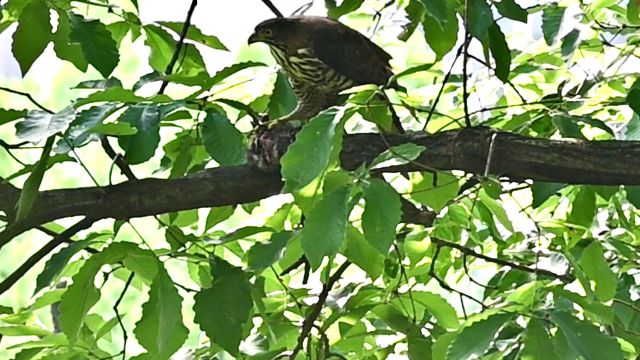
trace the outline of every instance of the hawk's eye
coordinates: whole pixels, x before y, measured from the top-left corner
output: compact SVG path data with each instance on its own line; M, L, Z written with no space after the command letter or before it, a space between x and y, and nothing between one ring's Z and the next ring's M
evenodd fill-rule
M268 28L266 28L262 30L262 34L269 37L273 36L273 30Z

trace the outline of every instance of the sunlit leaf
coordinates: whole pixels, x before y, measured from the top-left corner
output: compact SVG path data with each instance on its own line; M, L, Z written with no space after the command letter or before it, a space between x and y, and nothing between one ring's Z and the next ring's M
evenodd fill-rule
M606 302L612 299L616 295L617 281L615 273L611 270L610 266L606 260L603 249L597 242L592 242L583 252L579 263L582 270L589 279L595 283L595 287L594 291L597 298L602 302Z
M400 221L401 213L401 203L400 198L395 189L381 179L372 179L368 185L364 187L364 194L365 206L362 218L362 226L365 237L370 244L382 254L386 255L396 236L396 227Z
M475 356L480 358L489 347L491 342L500 328L508 321L513 318L512 314L501 313L492 315L485 319L473 323L463 328L458 334L454 341L450 345L447 355L447 360L465 360Z
M154 105L132 105L119 117L118 121L124 123L128 123L138 131L133 135L119 137L119 144L125 151L127 161L131 164L136 164L144 162L148 160L154 155L160 141L160 128L161 112L158 106Z
M23 76L28 72L34 62L44 51L51 39L52 29L50 19L49 9L45 1L32 1L23 9L18 21L18 26L13 35L12 52L19 65Z
M599 359L621 360L625 358L620 348L619 344L614 338L599 331L596 326L583 320L579 320L568 313L558 311L550 314L551 319L562 331L569 345L573 349L587 360L601 360Z
M520 355L522 360L559 360L553 349L553 346L550 338L542 322L535 318L531 318L526 329L522 353Z

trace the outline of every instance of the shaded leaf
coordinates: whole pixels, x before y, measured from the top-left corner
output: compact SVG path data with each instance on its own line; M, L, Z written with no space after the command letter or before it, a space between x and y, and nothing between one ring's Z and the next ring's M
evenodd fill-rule
M390 247L396 237L396 227L400 221L401 213L401 204L400 197L395 190L388 184L382 180L378 179L372 179L368 185L363 188L365 205L362 217L362 227L366 240L383 255L387 254Z
M36 287L34 291L34 295L45 287L50 285L57 277L75 253L91 245L91 241L75 241L70 244L53 255L45 264L44 270L38 275L36 282Z
M301 233L301 241L304 252L313 270L319 267L324 256L331 256L335 255L344 243L346 232L346 228L349 212L349 187L342 187L332 192L324 195L315 205L309 213Z
M352 226L347 226L346 245L342 253L347 259L362 269L373 279L377 279L382 274L384 267L384 262L385 256L380 253L377 249L373 247L357 229Z
M325 1L325 5L327 8L327 16L333 19L337 19L342 16L358 9L363 4L364 0L343 0L339 6L336 5L334 0Z
M495 71L496 75L501 81L506 82L509 80L509 76L511 63L511 53L504 35L495 21L489 28L489 46L496 65Z
M44 51L51 39L52 35L52 30L49 9L45 1L30 1L27 6L23 9L18 20L18 26L13 35L12 52L20 67L21 72L23 76L28 72L34 62Z
M447 355L447 360L466 360L474 356L481 357L488 349L492 341L501 327L508 321L513 318L513 314L494 314L482 320L473 323L463 328L449 347Z
M552 46L555 42L557 38L558 33L562 24L564 14L566 7L560 7L557 3L553 3L546 6L543 11L542 20L542 30L545 41L548 46Z
M579 320L568 313L559 311L551 313L551 319L562 331L569 346L582 356L587 360L599 360L603 359L614 360L621 360L625 358L616 339L608 335L601 333L596 326L583 320Z
M500 2L494 3L500 14L508 18L525 23L527 23L528 14L526 10L524 9L513 0L501 0Z
M589 279L595 283L595 287L594 291L597 298L603 303L612 299L616 295L617 282L617 278L615 273L611 269L605 258L602 246L596 242L592 242L583 252L579 263L581 269ZM583 285L588 286L588 284Z
M421 146L411 143L407 143L391 147L379 155L369 164L370 168L380 168L388 166L403 165L415 160L425 150L425 146Z
M208 108L206 111L206 116L203 123L202 134L204 146L209 155L222 166L240 165L246 163L246 154L247 150L244 136L230 121L224 112L215 108Z
M25 220L37 198L40 186L46 170L50 154L55 139L54 137L50 137L43 148L41 156L38 162L34 167L33 170L25 182L16 205L17 208L16 213L16 221Z
M22 139L33 143L37 143L66 129L75 117L75 112L72 107L68 107L57 113L53 114L40 110L33 110L28 112L26 118L16 124L16 136Z
M27 115L28 111L29 110L24 110L4 109L0 109L0 125L3 125L10 122L23 118Z
M66 12L59 10L57 11L58 17L58 24L56 32L53 37L54 50L58 58L71 62L75 67L83 72L87 71L88 63L82 51L82 46L78 43L72 42L70 37L71 29L71 25L70 20Z
M438 18L433 14L429 12L425 13L422 21L425 39L430 48L436 53L436 58L441 59L454 47L457 41L458 29L458 22L455 11L448 9L447 8L444 14L444 18ZM445 3L438 1L428 1L431 3Z
M268 104L268 113L269 119L274 120L285 116L292 112L295 108L298 101L294 93L286 75L280 70L277 74L273 91Z
M137 130L136 134L128 136L122 136L117 139L120 146L125 152L127 160L129 164L137 164L142 163L150 159L155 153L160 141L160 129L161 113L158 105L132 105L119 117L118 121L124 123L128 123Z
M250 248L247 253L247 262L249 270L259 271L265 269L274 264L281 258L285 247L294 234L295 233L286 231L284 232L274 233L267 243L257 243Z
M186 38L202 44L215 49L228 51L228 49L216 36L203 34L201 30L191 23L189 27L186 34ZM183 29L184 23L180 22L160 22L161 25L172 30L177 34L181 34Z
M468 0L468 29L471 35L482 41L486 38L487 31L494 22L493 18L493 14L489 5L485 0Z
M417 201L432 208L437 212L441 210L447 202L457 195L459 187L459 182L457 177L446 173L437 173L436 177L431 173L425 172L418 176L416 181L414 180L411 190L411 197Z
M561 52L562 56L567 57L571 56L575 50L579 39L580 31L576 29L574 29L562 38L561 48Z
M90 64L105 78L111 74L119 62L119 55L117 45L111 36L111 34L101 22L97 20L87 20L74 13L70 13L69 16L71 27L70 37L71 41L79 43L86 60Z
M548 182L534 181L532 187L531 186L533 200L532 203L532 207L535 208L539 207L543 203L550 197L556 194L558 190L564 188L567 184Z
M595 193L590 187L584 186L580 186L577 190L574 200L572 202L571 210L567 217L567 222L589 228L593 222L593 219L596 213Z
M213 342L220 346L232 355L238 355L238 348L243 337L243 325L250 319L250 315L253 304L251 298L251 286L245 274L238 268L232 266L221 259L217 258L212 261L211 273L214 279L211 287L200 291L195 296L194 310L195 314L195 321Z
M559 360L559 359L553 350L553 345L550 338L541 321L532 317L529 321L524 337L523 349L520 355L521 360Z

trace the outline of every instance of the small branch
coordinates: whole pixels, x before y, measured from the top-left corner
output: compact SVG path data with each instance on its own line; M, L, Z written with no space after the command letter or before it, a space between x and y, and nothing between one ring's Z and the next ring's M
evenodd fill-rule
M464 50L463 51L463 101L464 115L465 123L467 127L472 127L469 112L468 104L469 94L467 85L468 83L468 48L471 38L469 34L468 35L467 22L468 5L465 1L465 42L463 45Z
M80 231L87 228L93 224L94 218L86 217L66 230L55 237L31 256L17 269L0 283L0 294L2 294L9 289L20 279L35 265L57 247L64 242L69 241L71 237Z
M487 256L477 252L462 245L436 238L432 238L430 241L438 246L443 246L456 249L462 252L463 254L471 256L496 264L510 267L514 269L559 280L565 283L573 282L574 278L568 274L559 274L546 270L533 268L501 259Z
M295 359L297 355L302 349L304 341L309 334L314 325L315 320L318 318L330 292L333 286L340 278L344 272L351 263L346 260L329 279L323 288L318 298L318 300L304 320L298 339L297 345L289 356L290 360Z
M426 119L422 130L426 132L427 126L435 112L436 107L439 102L442 95L445 87L448 82L450 77L452 74L455 64L460 56L464 46L460 46L457 51L454 59L449 70L445 75L442 81L442 83L436 96L431 106L431 108Z
M271 0L261 0L276 16L277 17L284 17L283 15L272 2Z
M123 346L122 350L119 355L121 354L123 360L127 359L126 358L126 348L128 337L127 332L118 309L118 307L123 299L134 277L134 273L131 272L125 283L123 289L118 298L114 304L112 308L116 316L118 323L123 334Z
M121 171L129 180L133 180L137 179L124 157L117 153L115 151L111 145L106 137L101 137L101 143L102 147L105 152L112 160L115 164Z
M197 4L197 0L192 0L186 16L180 36L171 59L170 60L165 71L165 75L169 75L173 73L174 67L179 58L180 53L184 44L185 39L189 29L194 11ZM168 80L163 80L159 89L158 94L163 94L168 84Z
M54 112L45 107L38 102L33 98L31 94L24 92L19 91L4 87L0 87L0 91L4 91L10 93L18 95L25 97L33 104L42 110L48 113L53 114Z
M461 291L455 289L450 286L442 279L435 273L435 266L436 262L441 250L441 246L436 243L436 249L433 257L431 263L429 271L429 276L433 277L439 284L443 288L446 290L457 293L461 296L461 303L464 308L464 301L462 301L462 297L466 298L480 305L483 310L488 307L481 301L472 296L465 293ZM465 312L465 318L466 316L466 310Z

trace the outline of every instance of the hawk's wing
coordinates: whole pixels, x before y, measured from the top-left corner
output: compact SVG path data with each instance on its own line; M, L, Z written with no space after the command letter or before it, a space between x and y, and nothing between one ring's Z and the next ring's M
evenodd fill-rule
M311 45L316 57L339 73L354 81L357 85L370 84L385 85L392 74L389 64L391 56L381 48L360 33L332 19L317 17L306 17L305 21L309 25Z

